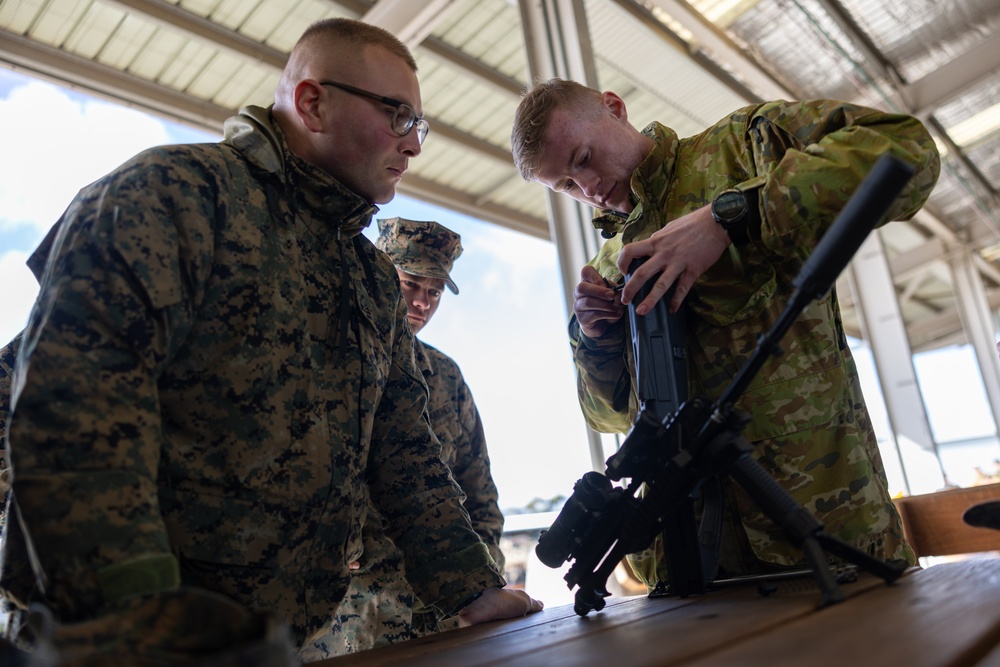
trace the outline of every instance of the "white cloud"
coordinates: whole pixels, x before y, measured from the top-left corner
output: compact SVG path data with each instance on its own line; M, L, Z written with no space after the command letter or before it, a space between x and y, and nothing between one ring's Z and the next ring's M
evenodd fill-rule
M5 159L0 162L0 231L27 224L36 227L42 236L58 218L80 188L97 179L142 149L167 142L168 135L163 123L138 111L96 100L79 102L54 86L39 82L31 82L13 89L7 99L0 100L0 143L4 148Z
M0 162L0 235L18 228L22 232L25 226L35 231L28 234L31 250L40 241L81 188L99 178L142 149L167 142L169 136L163 122L137 111L97 100L78 101L57 87L41 82L31 81L24 85L14 87L6 99L0 99L0 141L5 157ZM0 248L0 285L4 285L4 305L0 328L0 346L24 327L37 293L37 282L24 263L28 252Z
M0 318L0 346L4 345L26 325L28 315L37 295L38 290L35 278L24 263L29 253L14 251L0 255L0 285L5 286L3 292L4 304Z
M543 278L551 280L557 257L554 245L521 233L496 227L481 225L476 234L467 234L462 238L466 251L456 264L459 270L465 269L465 263L469 264L469 273L473 275L480 288L492 299L501 299L506 302L521 303L538 293L539 280ZM484 262L466 258L491 257L498 261ZM558 281L558 271L555 275Z

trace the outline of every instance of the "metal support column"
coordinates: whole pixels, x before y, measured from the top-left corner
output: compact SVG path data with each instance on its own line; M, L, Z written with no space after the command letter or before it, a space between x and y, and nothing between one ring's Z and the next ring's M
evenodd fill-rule
M945 484L944 476L915 373L910 346L879 232L875 230L864 242L849 266L849 277L862 330L871 348L907 490L912 494L936 491Z
M1000 360L997 348L998 330L987 297L982 275L977 266L975 257L968 247L949 245L947 254L948 264L951 270L959 315L965 333L975 352L993 417L995 426L1000 425Z
M576 81L597 88L596 72L584 7L582 0L519 0L529 82L542 81L555 77ZM566 196L547 191L547 207L551 237L556 246L568 315L573 313L572 293L579 279L581 269L597 252L600 246L600 238L590 222L593 215L592 209ZM606 458L601 436L588 428L588 436L594 469L603 472Z

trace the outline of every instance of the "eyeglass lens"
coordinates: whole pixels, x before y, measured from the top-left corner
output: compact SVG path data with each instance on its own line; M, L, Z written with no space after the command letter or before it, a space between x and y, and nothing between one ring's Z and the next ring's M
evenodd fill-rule
M403 104L396 108L393 124L393 130L399 135L404 136L408 134L411 129L415 129L417 133L418 143L422 144L429 130L429 124L425 119L417 118L416 114L413 108L408 105Z

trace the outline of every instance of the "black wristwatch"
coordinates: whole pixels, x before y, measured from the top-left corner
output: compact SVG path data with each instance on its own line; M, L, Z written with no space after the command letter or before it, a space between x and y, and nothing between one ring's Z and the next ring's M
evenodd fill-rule
M747 195L742 191L735 189L727 189L716 195L711 204L711 213L713 218L728 234L734 244L740 245L749 241L748 223L751 217L756 218L755 212L751 211Z

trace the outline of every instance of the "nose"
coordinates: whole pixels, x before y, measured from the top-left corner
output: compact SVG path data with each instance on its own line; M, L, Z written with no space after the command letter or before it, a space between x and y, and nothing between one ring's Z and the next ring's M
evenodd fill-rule
M413 304L415 308L422 310L426 310L429 306L430 301L427 295L422 291L418 291L413 298Z
M583 193L588 197L592 197L599 192L600 179L592 173L578 175L577 181Z
M416 129L414 128L406 135L401 137L400 152L407 156L414 157L418 156L421 152L421 146Z

